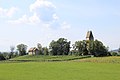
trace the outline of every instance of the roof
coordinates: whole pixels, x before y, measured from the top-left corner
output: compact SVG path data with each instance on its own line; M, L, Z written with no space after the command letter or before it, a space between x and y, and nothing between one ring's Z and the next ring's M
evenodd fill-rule
M33 47L29 49L28 52L33 52L37 50L39 50L35 47Z
M93 37L92 31L88 31L86 37L87 38Z

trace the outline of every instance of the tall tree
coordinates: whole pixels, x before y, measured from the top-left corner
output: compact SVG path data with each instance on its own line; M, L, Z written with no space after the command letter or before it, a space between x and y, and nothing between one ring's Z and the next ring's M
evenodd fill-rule
M86 55L87 54L97 56L106 56L108 52L108 49L104 46L102 42L97 40L93 41L94 40L85 40L81 41L76 41L73 47L74 49L74 50L78 51L79 54Z
M58 50L59 46L59 45L56 41L52 40L52 42L51 42L49 47L50 51L50 55L57 55Z
M37 47L39 51L38 55L39 53L39 55L43 55L42 50L42 46L39 42L37 45Z
M68 43L67 39L63 38L60 38L56 41L53 40L50 44L49 49L50 47L50 53L53 55L68 55L68 54L70 50L70 40Z
M85 40L81 41L76 41L74 45L73 44L73 49L77 51L78 53L78 55L84 55L88 54L87 48L86 45L87 45Z
M120 48L119 46L118 52L120 53Z
M43 47L42 49L42 53L45 55L49 55L49 52L47 47Z
M17 50L19 51L19 55L22 56L22 55L26 55L27 47L28 46L24 44L20 44L18 45L17 46Z
M2 56L4 55L0 53L0 60L5 60L4 56Z
M15 48L14 46L10 46L11 53L13 53Z
M96 56L106 56L108 52L107 47L105 47L103 43L101 41L95 40L94 43L94 53L92 53Z
M14 46L10 46L11 53L10 51L9 57L12 58L14 55L14 51L15 47Z

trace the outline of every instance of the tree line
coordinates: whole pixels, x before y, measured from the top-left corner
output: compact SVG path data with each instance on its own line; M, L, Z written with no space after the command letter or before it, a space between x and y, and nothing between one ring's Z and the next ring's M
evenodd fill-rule
M72 46L72 47L70 46L71 42L64 38L59 38L59 39L55 41L56 40L52 40L50 44L49 43L49 48L45 47L41 47L43 46L39 43L37 45L38 51L39 49L39 54L37 55L75 55L77 56L88 55L99 56L97 57L102 56L107 56L111 55L108 50L108 46L107 48L101 41L97 40L88 40L76 41ZM1 54L0 52L0 60L9 59L17 56L21 56L26 55L28 54L27 49L28 46L24 44L20 44L16 46L17 47L17 51L15 52L14 53L15 48L16 47L12 46L10 48L11 52L9 53L5 53L5 52Z

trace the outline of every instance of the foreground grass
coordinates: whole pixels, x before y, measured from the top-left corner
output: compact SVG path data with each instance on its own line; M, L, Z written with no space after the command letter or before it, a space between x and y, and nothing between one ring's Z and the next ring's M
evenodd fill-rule
M0 80L119 80L120 78L120 64L103 63L98 63L82 62L25 62L23 63L0 63Z

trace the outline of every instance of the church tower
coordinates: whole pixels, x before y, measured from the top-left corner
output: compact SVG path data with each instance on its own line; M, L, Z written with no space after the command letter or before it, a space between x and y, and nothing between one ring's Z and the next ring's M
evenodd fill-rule
M94 38L92 32L93 31L88 31L86 36L86 40L88 40L92 41L93 40L94 42Z

